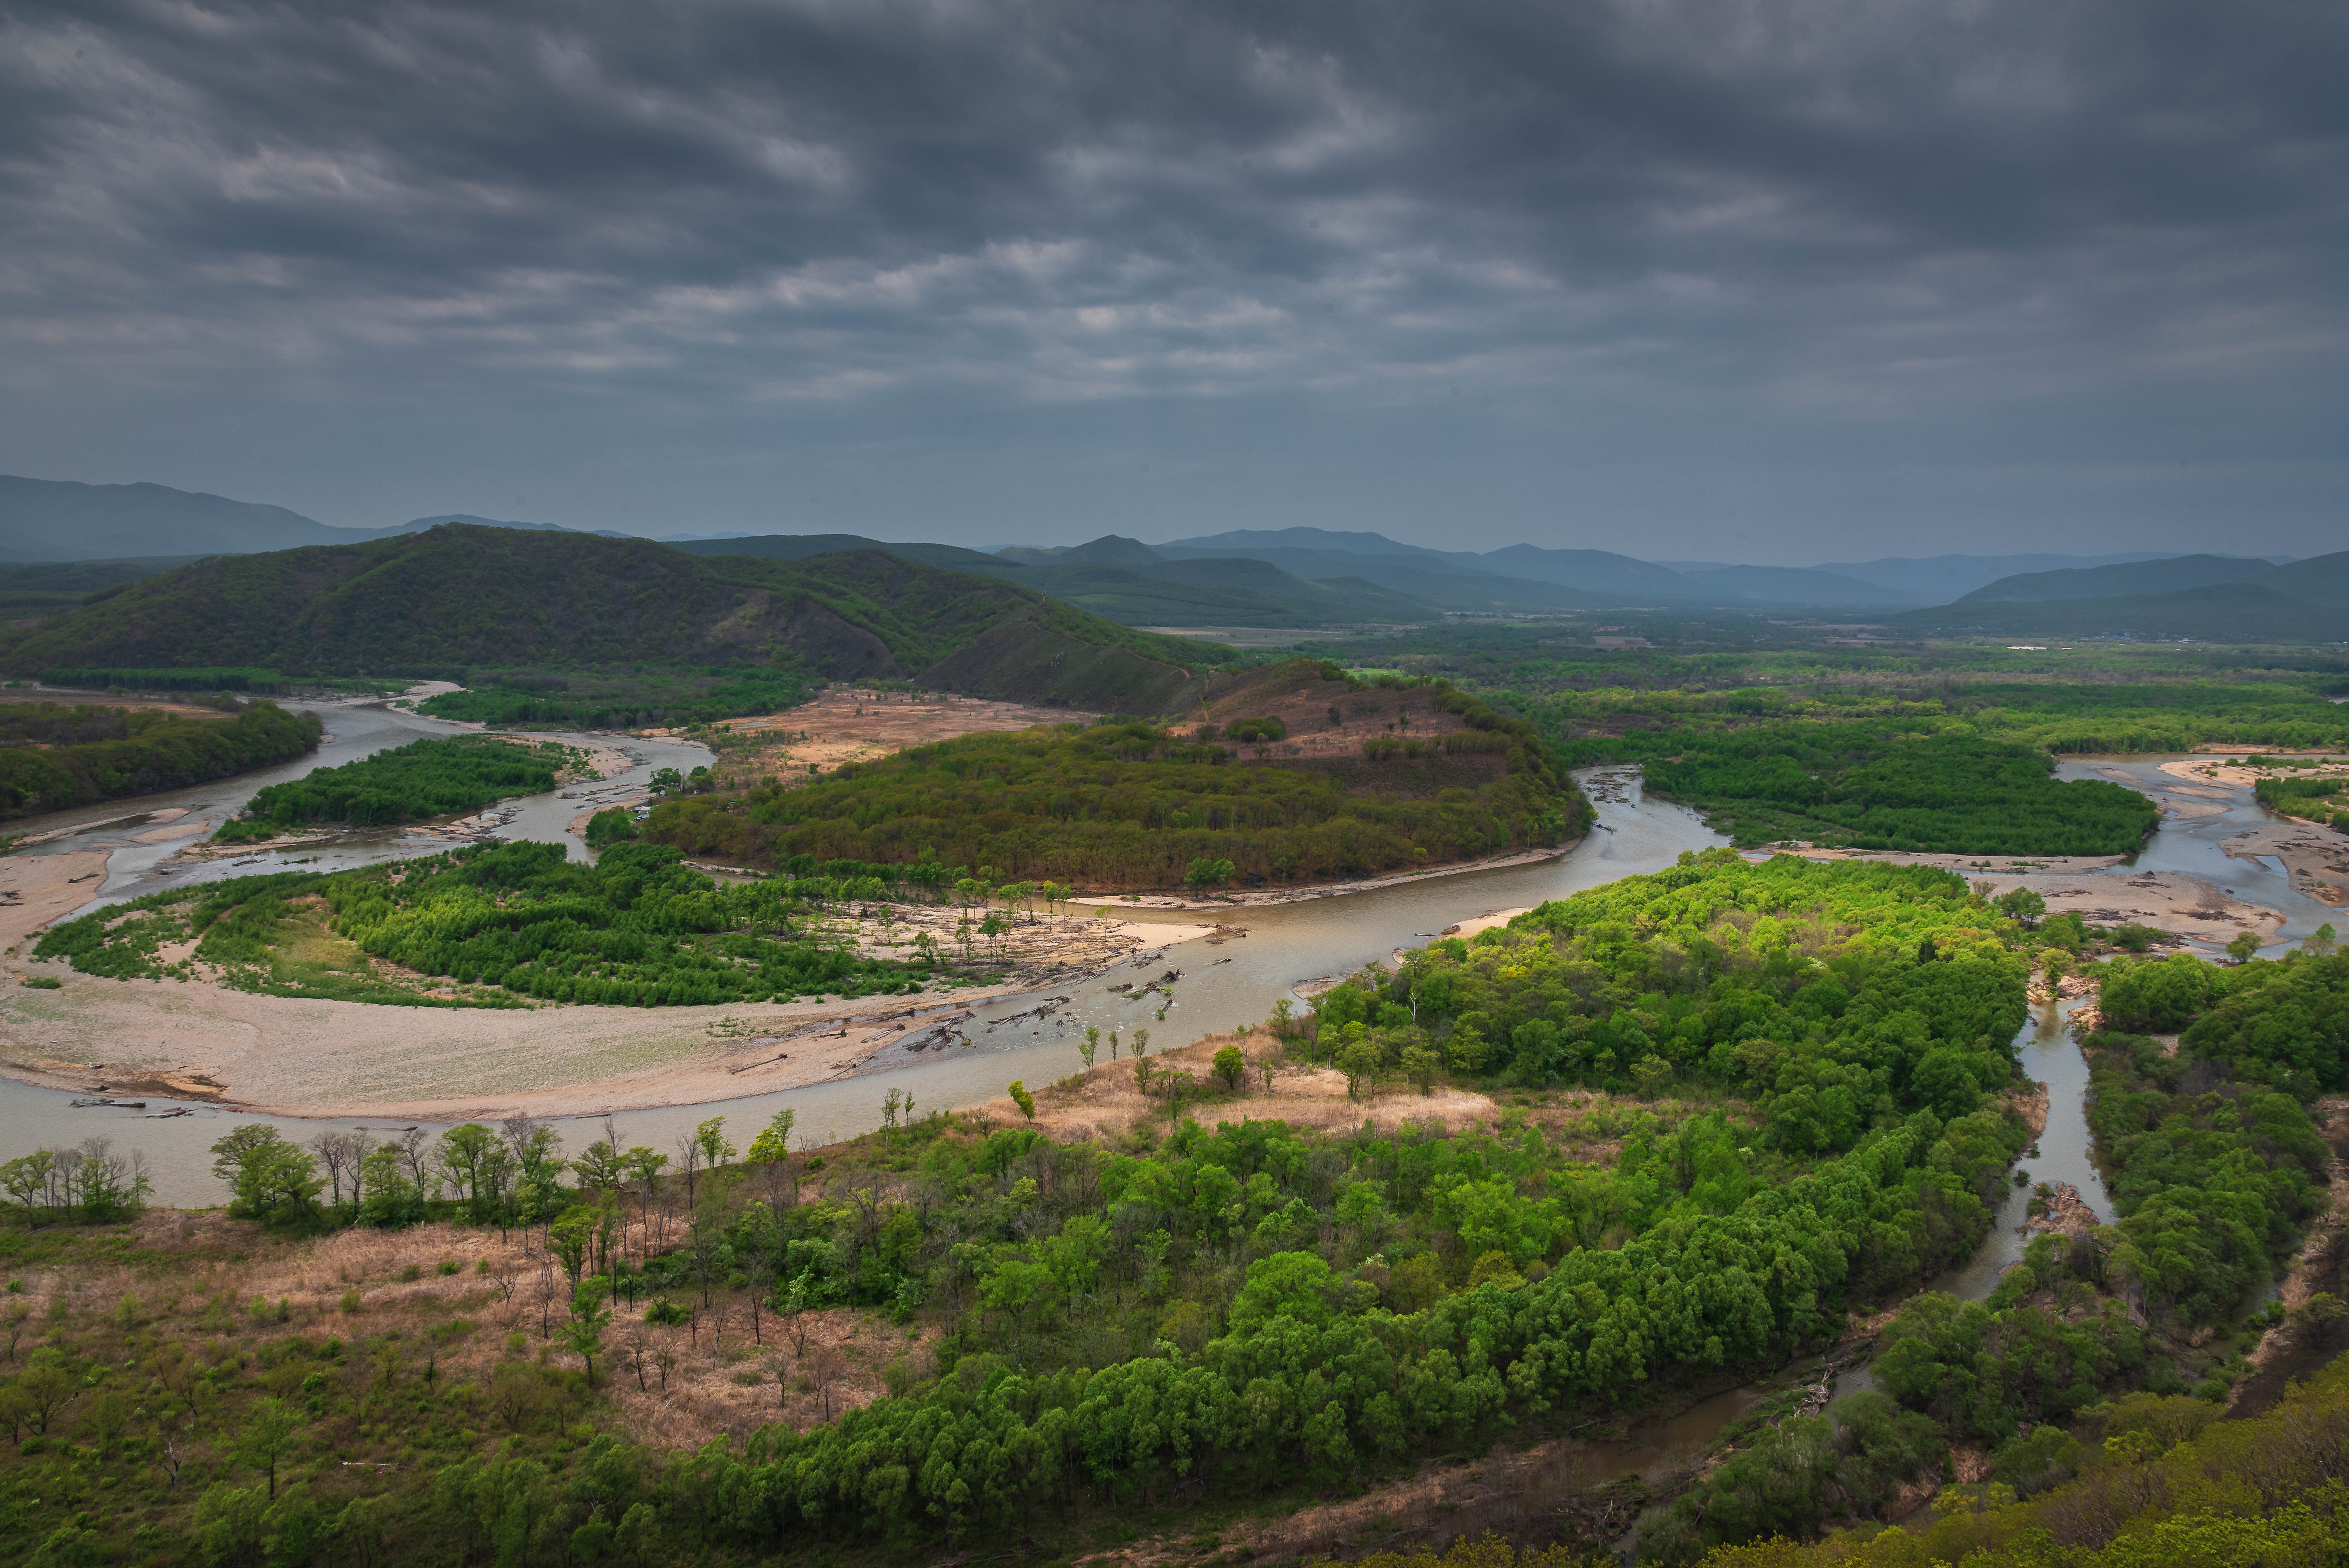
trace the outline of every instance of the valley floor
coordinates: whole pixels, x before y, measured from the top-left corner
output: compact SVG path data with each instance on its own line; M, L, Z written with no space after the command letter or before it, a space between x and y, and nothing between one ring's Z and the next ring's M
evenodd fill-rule
M364 1116L451 1122L518 1114L552 1117L699 1103L802 1087L858 1073L873 1055L978 1002L1075 978L1212 932L1213 927L1063 919L1019 927L1017 944L1031 954L992 985L839 1002L650 1007L567 1006L490 1009L407 1006L264 995L199 982L109 979L76 974L60 962L32 965L28 972L59 980L55 990L0 984L0 1075L48 1088L210 1100L266 1113L315 1118ZM29 892L22 902L37 921L58 913ZM62 865L58 858L0 863L6 870Z

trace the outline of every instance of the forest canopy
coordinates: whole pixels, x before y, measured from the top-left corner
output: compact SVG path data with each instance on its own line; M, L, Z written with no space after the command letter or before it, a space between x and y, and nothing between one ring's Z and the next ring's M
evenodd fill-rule
M804 704L823 686L823 678L801 668L764 669L712 665L699 669L645 665L617 668L482 670L469 671L467 689L438 694L418 702L417 711L436 717L490 725L600 728L709 723L745 715L776 713Z
M701 797L660 804L645 827L647 839L742 863L772 865L793 854L885 862L928 859L999 866L1010 877L1055 879L1094 889L1181 886L1195 861L1229 861L1241 882L1286 883L1400 870L1561 843L1586 830L1590 808L1544 751L1491 719L1495 727L1383 748L1380 756L1303 762L1252 760L1135 721L978 735L922 747L788 787L779 780L734 798ZM1490 714L1475 703L1470 719Z
M241 990L379 1002L502 1005L517 999L650 1007L907 993L951 973L922 953L909 962L861 956L819 929L825 908L879 889L822 877L720 887L666 847L623 843L605 851L594 866L565 860L563 846L522 841L334 873L280 872L150 894L55 926L39 940L35 956L68 959L78 971L117 978L190 978L205 972ZM326 931L367 958L450 983L435 990L402 989L377 979L364 964L326 975L287 958L296 924L322 919ZM191 957L167 962L163 948L200 938Z
M2029 746L1988 739L1963 725L1930 734L1894 722L1775 724L1720 732L1643 736L1646 786L1705 811L1709 824L1744 847L1792 840L1828 847L1974 854L2108 855L2132 853L2158 820L2158 810L2146 794L2104 780L2056 781L2048 755Z
M19 816L186 787L291 760L317 748L324 727L315 714L295 715L263 701L231 717L198 717L153 709L51 705L0 707L8 744L0 745L0 817Z
M248 801L243 818L228 820L213 836L223 841L267 837L313 822L346 822L360 826L386 826L474 810L499 799L553 789L563 771L579 758L576 748L552 743L527 745L485 736L419 740L336 767L315 769L302 778L263 789Z

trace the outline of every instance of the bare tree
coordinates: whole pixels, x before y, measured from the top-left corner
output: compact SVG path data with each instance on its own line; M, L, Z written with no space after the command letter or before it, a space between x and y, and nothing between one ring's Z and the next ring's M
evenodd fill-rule
M761 1308L762 1301L772 1284L775 1271L771 1254L764 1245L755 1245L746 1262L745 1272L749 1282L748 1303L754 1344L763 1348Z
M703 1155L699 1142L690 1134L680 1134L675 1141L677 1155L674 1169L685 1179L687 1205L689 1211L696 1205L698 1175L702 1166Z
M650 1338L647 1326L638 1319L630 1327L623 1341L622 1355L625 1363L633 1369L638 1380L640 1391L647 1390L646 1366L651 1350Z
M711 1361L713 1370L719 1365L722 1354L722 1336L730 1313L730 1302L721 1294L710 1307L710 1324L713 1333Z
M812 1355L802 1359L802 1365L807 1370L822 1401L826 1421L833 1419L833 1393L835 1383L846 1373L845 1358L839 1346L826 1343L819 1346Z
M518 1161L529 1147L540 1125L536 1119L525 1115L519 1114L501 1119L498 1130Z
M190 1456L189 1448L178 1435L166 1432L161 1439L159 1467L164 1470L171 1487L176 1491L180 1484L182 1468Z
M316 1135L310 1144L328 1175L332 1186L334 1202L338 1208L342 1202L344 1181L347 1172L354 1179L354 1205L357 1202L356 1181L357 1175L356 1161L353 1158L353 1144L367 1142L363 1134L330 1131Z
M413 1127L405 1130L398 1140L403 1164L420 1198L435 1173L429 1137L422 1129Z
M778 1418L782 1418L787 1413L789 1385L789 1360L780 1352L768 1354L765 1358L766 1368L774 1380L778 1390Z

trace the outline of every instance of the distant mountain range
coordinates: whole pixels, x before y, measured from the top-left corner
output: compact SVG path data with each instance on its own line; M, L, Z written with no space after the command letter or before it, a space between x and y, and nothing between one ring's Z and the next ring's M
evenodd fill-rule
M792 560L867 548L930 565L1010 580L1127 625L1302 627L1427 621L1450 614L1525 614L1578 609L1807 609L1888 616L1901 626L2041 626L2055 611L2023 607L2129 602L2131 624L2176 610L2196 627L2234 622L2242 596L2166 607L2153 601L2239 584L2261 584L2302 605L2270 573L2291 559L2134 552L2098 556L2029 554L1892 558L1800 568L1709 561L1652 562L1610 552L1519 544L1486 552L1443 551L1401 542L1374 532L1301 528L1234 531L1152 543L1112 534L1071 548L1006 547L994 551L846 535L667 534L662 542L692 554ZM631 539L627 533L445 512L377 530L334 528L285 509L148 484L94 485L0 476L0 601L20 593L26 610L67 598L66 579L26 576L36 564L103 562L109 581L144 575L173 559L363 542L420 533L440 524Z
M1889 616L1892 629L1924 635L1997 635L2255 643L2349 642L2349 551L2277 565L2230 557L2201 555L2023 574L2002 579L1960 603Z

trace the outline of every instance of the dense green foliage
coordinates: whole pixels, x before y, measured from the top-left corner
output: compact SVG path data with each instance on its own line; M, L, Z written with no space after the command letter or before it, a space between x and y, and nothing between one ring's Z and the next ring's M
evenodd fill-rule
M458 1200L483 1221L542 1223L582 1289L566 1334L588 1370L628 1320L692 1320L714 1289L756 1291L786 1323L834 1305L932 1325L925 1368L891 1375L889 1395L834 1419L671 1458L601 1439L561 1470L527 1441L511 1452L415 1436L416 1469L357 1479L386 1500L375 1522L388 1553L489 1539L510 1498L532 1500L507 1561L552 1563L589 1523L625 1524L652 1562L855 1552L933 1560L1005 1530L1069 1542L1203 1494L1235 1503L1277 1490L1340 1485L1772 1366L1835 1336L1847 1311L1900 1295L1972 1246L2023 1135L1992 1095L2014 1077L2003 1043L2022 1016L2023 972L1997 917L1948 875L1860 863L1745 862L1720 853L1549 905L1480 944L1443 943L1378 982L1333 991L1290 1044L1305 1055L1461 1047L1482 1026L1514 1049L1463 1067L1537 1078L1605 1072L1596 1034L1685 1077L1752 1089L1760 1109L1605 1102L1578 1109L1535 1093L1492 1127L1410 1123L1326 1132L1248 1115L1249 1069L1190 1086L1220 1117L1071 1143L935 1115L806 1158L763 1133L739 1168L715 1121L703 1130L716 1167L676 1244L632 1248L630 1216L678 1180L600 1142L565 1169L543 1131L451 1129L438 1165L369 1153L347 1213L365 1223L402 1224ZM676 942L675 982L750 971L751 929L789 923L802 880L717 890L657 847L618 844L591 869L530 844L218 893L221 927L265 900L321 895L360 946L431 973L503 970L506 988L585 995L624 942ZM232 1132L222 1167L243 1214L301 1227L337 1215L308 1156L254 1126ZM429 1402L435 1429L459 1430L503 1380L527 1379L574 1411L590 1393L517 1357ZM1889 1477L1915 1430L1882 1411L1863 1461ZM310 1472L325 1539L353 1493ZM283 1356L336 1377L318 1328ZM264 1518L272 1504L214 1496L207 1519ZM96 923L57 934L102 955ZM1378 1062L1345 1063L1375 1084Z
M198 718L155 710L47 705L0 705L0 728L11 744L0 745L0 817L21 816L198 784L290 760L317 748L324 726L314 714L293 715L265 701L231 717Z
M619 1006L669 1006L914 992L929 979L955 977L943 963L864 958L819 930L825 907L880 892L878 882L812 877L720 888L667 848L623 843L605 852L593 867L564 860L562 846L519 842L335 873L277 873L152 894L57 925L41 938L35 956L68 958L82 972L118 977L191 976L196 965L218 965L225 984L276 994L321 995L320 985L277 962L298 903L321 900L332 933L364 954L464 988L448 1000L492 1003L516 997ZM156 956L166 944L201 936L191 960L166 968ZM349 999L413 1002L415 994L371 991Z
M2293 952L2280 961L2259 960L2225 969L2182 952L2157 961L2115 960L2103 966L2099 978L2099 1007L2103 1026L2115 1031L2181 1034L2187 1055L2221 1064L2240 1079L2269 1082L2303 1099L2349 1085L2349 957L2322 940L2319 952Z
M2065 1425L2127 1432L2147 1417L2187 1415L2189 1431L2209 1421L2216 1407L2180 1397L2191 1387L2206 1399L2222 1399L2230 1387L2215 1355L2199 1349L2298 1244L2302 1226L2323 1207L2327 1148L2303 1108L2289 1096L2227 1079L2211 1064L2165 1053L2154 1039L2104 1034L2085 1041L2093 1073L2087 1109L2114 1207L2109 1228L2079 1236L2039 1235L1985 1304L1930 1292L1910 1302L1880 1338L1871 1372L1877 1389L1834 1406L1842 1431L1824 1420L1785 1423L1713 1470L1642 1536L1642 1561L1686 1564L1711 1547L1773 1535L1814 1536L1835 1509L1829 1491L1863 1509L1963 1441L1992 1449L1997 1480L2025 1494L2062 1482L2087 1460Z
M103 690L117 687L136 690L237 691L282 692L287 685L286 678L274 669L248 666L222 667L174 667L161 668L85 667L54 667L42 671L39 677L45 685L69 688Z
M2349 955L2320 957L2302 953L2281 962L2255 961L2227 973L2224 996L2183 1032L2182 1047L2196 1057L2227 1065L2236 1075L2249 1078L2264 1078L2299 1090L2337 1091L2349 1082Z
M1090 889L1181 885L1195 861L1230 861L1239 879L1256 883L1360 875L1557 843L1583 830L1589 809L1548 757L1489 717L1494 730L1465 729L1449 750L1437 737L1419 757L1274 763L1235 758L1223 747L1185 741L1141 723L969 736L847 768L795 787L766 784L740 798L678 800L657 806L646 827L647 838L740 863L772 864L793 853L904 863L925 858L996 865L1013 877L1061 879ZM1470 721L1489 716L1482 706L1456 692L1449 697Z
M133 584L0 643L8 669L267 665L311 676L653 665L801 671L859 679L917 676L947 689L1152 713L1173 707L1195 683L1195 671L1231 657L1227 650L1125 628L1022 586L863 551L795 561L696 556L647 541L446 524L418 533L358 543L213 558Z
M1873 723L1777 724L1700 735L1646 736L1644 744L1674 752L1646 764L1647 787L1706 810L1709 823L1744 847L1789 839L1867 849L1997 854L2123 854L2133 852L2158 820L2158 808L2143 793L2105 780L2056 781L2046 754L2026 746L1989 740L1964 727L1921 735L1904 724Z
M2339 1363L2291 1391L2274 1409L2250 1419L2220 1420L2215 1407L2196 1400L2140 1395L2093 1407L2071 1432L2044 1426L2011 1446L2036 1449L2037 1470L2057 1480L2019 1502L2014 1480L1947 1494L1931 1517L1899 1529L1853 1531L1813 1546L1780 1540L1723 1548L1703 1559L1704 1568L1918 1568L1962 1563L1966 1568L2259 1568L2338 1563L2349 1553L2349 1364Z
M269 836L321 820L381 827L477 810L496 800L553 789L562 770L576 759L575 749L554 744L521 745L491 737L464 736L416 741L261 789L247 803L244 818L227 820L214 837L230 841Z
M2140 1288L2149 1310L2193 1328L2221 1320L2296 1246L2301 1227L2323 1207L2327 1149L2298 1099L2259 1084L2232 1081L2213 1063L2163 1053L2158 1041L2109 1033L2085 1041L2093 1073L2089 1117L2123 1238L2109 1260L2113 1274Z
M2265 806L2285 814L2326 823L2349 831L2349 778L2335 770L2323 777L2269 777L2259 779L2254 787L2256 798Z
M433 696L416 704L418 711L436 717L495 725L578 727L628 727L714 722L739 716L780 712L806 703L823 685L822 678L797 669L749 670L713 665L699 670L651 668L582 671L472 671L473 688Z
M1848 1148L1868 1129L1893 1126L1922 1106L1947 1121L1969 1116L2013 1077L2008 1044L2024 1019L2023 967L1996 934L2004 923L1949 872L1863 861L1817 863L1786 856L1752 866L1724 849L1685 857L1678 869L1626 879L1543 905L1469 944L1454 938L1418 951L1374 993L1344 985L1322 1000L1316 1012L1325 1053L1354 1025L1393 1063L1421 1037L1459 1072L1506 1072L1527 1083L1578 1082L1617 1088L1682 1078L1754 1094L1768 1113L1764 1143L1801 1156Z
M0 612L13 619L74 607L98 594L198 559L191 556L55 562L0 562Z

